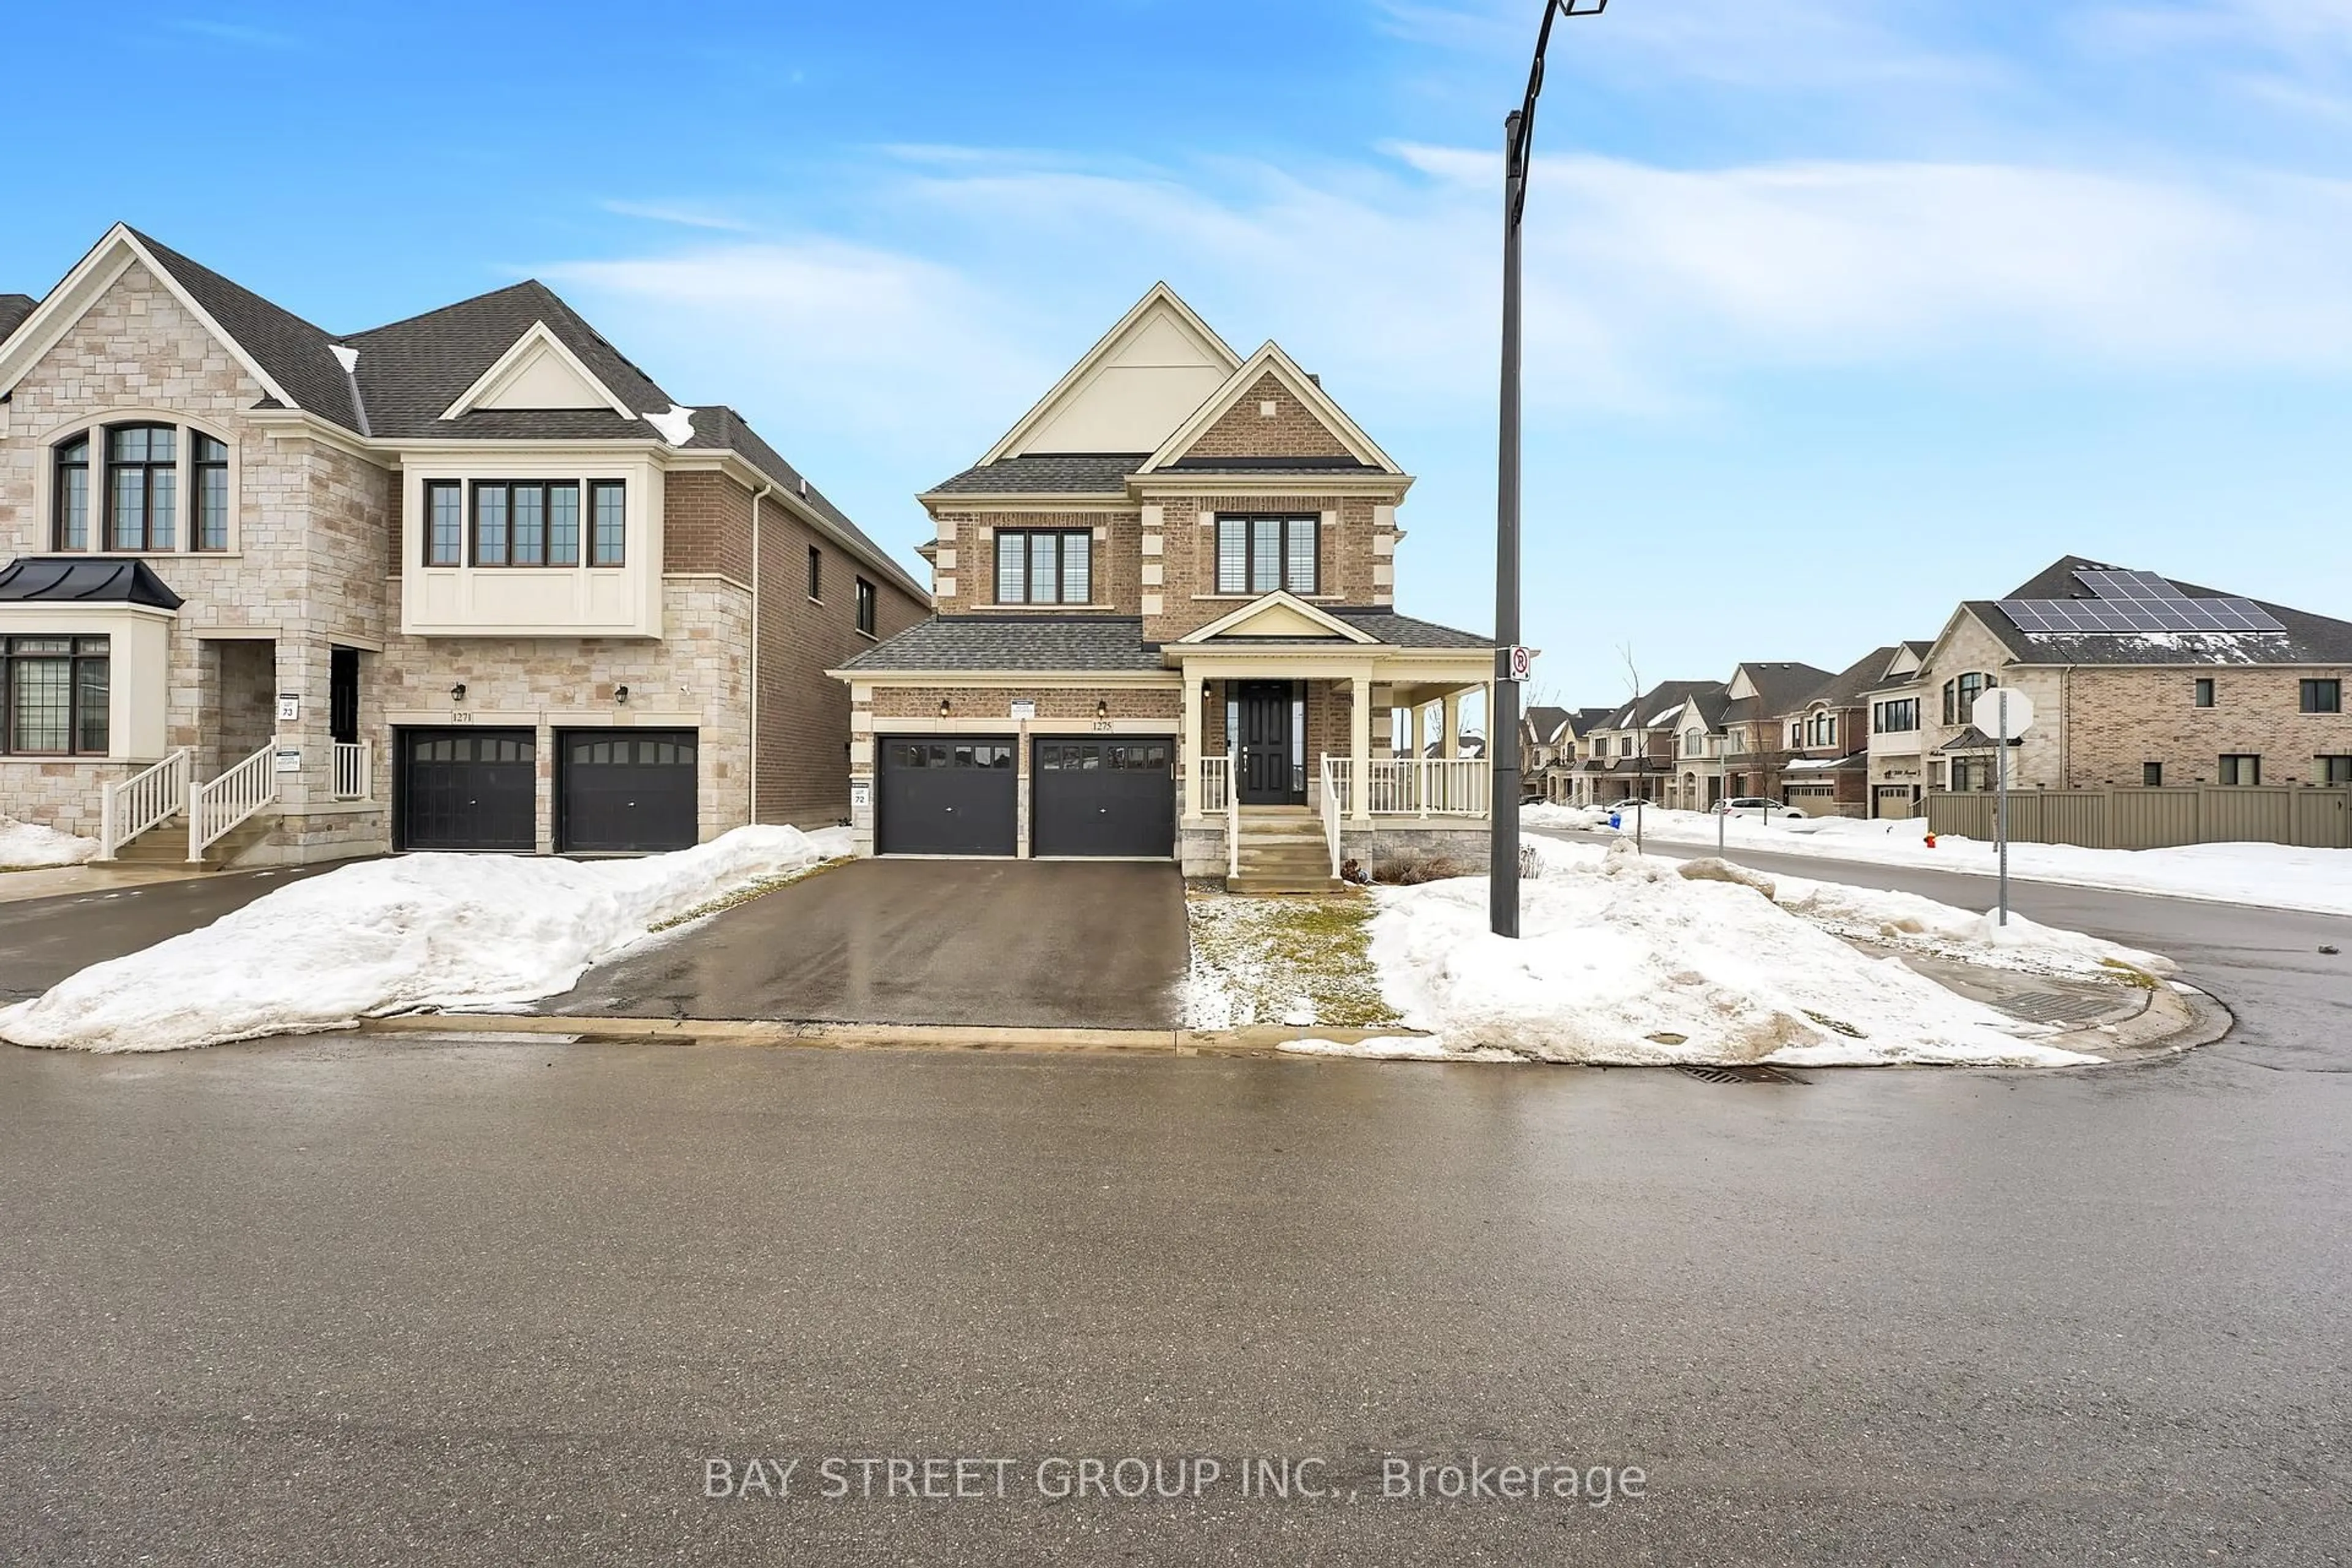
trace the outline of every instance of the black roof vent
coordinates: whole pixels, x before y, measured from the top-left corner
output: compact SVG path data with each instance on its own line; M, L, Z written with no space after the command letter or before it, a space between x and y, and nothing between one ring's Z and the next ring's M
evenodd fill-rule
M176 611L184 602L142 560L122 558L34 556L19 558L0 570L0 603L128 604Z

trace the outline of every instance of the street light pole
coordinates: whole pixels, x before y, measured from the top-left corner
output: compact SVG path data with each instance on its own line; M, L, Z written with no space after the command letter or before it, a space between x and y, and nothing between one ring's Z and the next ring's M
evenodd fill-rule
M1496 935L1516 939L1519 934L1519 808L1520 777L1519 694L1510 654L1520 639L1521 382L1521 223L1536 105L1543 82L1545 57L1556 16L1599 16L1608 0L1547 0L1523 103L1506 117L1502 330L1498 433L1496 671L1488 725L1490 797L1490 927Z

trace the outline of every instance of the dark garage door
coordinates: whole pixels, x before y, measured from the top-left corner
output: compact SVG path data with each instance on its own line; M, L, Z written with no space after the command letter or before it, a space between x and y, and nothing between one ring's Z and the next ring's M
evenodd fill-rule
M534 732L528 730L404 730L399 733L401 847L416 850L468 849L532 852L536 847L536 748Z
M877 845L879 853L1008 856L1016 853L1016 791L1014 742L1011 737L905 738L885 737L877 740L879 750Z
M1042 857L1171 857L1174 828L1173 740L1170 738L1040 739L1034 742L1032 855Z
M693 847L698 840L698 734L693 731L595 730L561 732L558 737L558 840L563 851L666 851Z

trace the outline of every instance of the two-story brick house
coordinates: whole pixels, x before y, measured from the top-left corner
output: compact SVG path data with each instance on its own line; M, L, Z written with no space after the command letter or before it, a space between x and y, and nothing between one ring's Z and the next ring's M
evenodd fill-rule
M1681 809L1704 809L1708 784L1704 769L1713 748L1703 739L1685 768L1685 734L1696 725L1704 736L1717 732L1727 689L1720 681L1672 680L1661 682L1591 725L1585 757L1577 763L1580 804L1604 807L1638 800Z
M1745 661L1737 667L1727 687L1727 701L1722 710L1724 797L1780 799L1786 766L1792 758L1787 716L1833 678L1831 672L1800 661Z
M2034 721L2011 747L2011 784L2027 790L2213 785L2340 785L2352 782L2352 721L2344 698L2352 678L2352 623L2070 555L2055 562L2000 600L1963 602L1954 612L1912 677L1919 695L1918 736L1931 790L1970 791L1993 787L1995 744L1969 721L1974 699L1996 684L2025 692L2034 705Z
M296 862L398 848L624 851L680 847L746 821L835 822L849 811L845 694L822 672L921 617L923 590L728 407L681 407L550 290L530 281L368 331L333 335L135 231L118 226L37 303L0 299L0 542L14 559L0 574L0 812L93 836L129 857Z
M1228 874L1264 887L1328 880L1332 862L1425 851L1483 864L1486 763L1461 754L1461 699L1493 680L1491 639L1396 612L1400 508L1412 479L1276 343L1239 355L1164 284L1156 286L974 465L925 491L937 616L846 663L861 846L875 854L1175 858L1190 874Z
M1786 755L1780 765L1780 800L1812 816L1866 816L1870 810L1869 778L1870 692L1880 682L1898 650L1893 645L1875 648L1820 685L1778 719L1786 741Z

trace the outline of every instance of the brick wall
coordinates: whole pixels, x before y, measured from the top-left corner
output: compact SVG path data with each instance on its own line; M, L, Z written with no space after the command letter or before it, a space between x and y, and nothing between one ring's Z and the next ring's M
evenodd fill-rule
M1940 787L1949 779L1949 755L1938 755L1937 749L1959 734L1969 723L1968 713L1956 710L1953 723L1943 722L1943 689L1946 683L1969 672L1992 672L2004 685L2026 694L2036 709L2036 721L2011 753L2012 782L2023 787L2063 787L2065 717L2056 669L2007 667L2008 649L1972 616L1963 612L1919 674L1920 742L1928 786ZM1990 759L1990 752L1973 753Z
M1189 457L1352 457L1344 444L1269 371L1227 412L1201 435L1182 455Z
M770 498L761 508L760 748L759 820L814 827L848 819L850 688L824 673L925 618L929 608ZM869 637L856 630L856 580L861 575L877 586L877 637ZM819 549L822 603L812 602L806 592L808 550Z
M940 614L951 614L995 605L995 534L1002 531L1030 529L1085 531L1092 534L1092 600L1122 616L1139 613L1140 514L1136 509L1046 510L943 508L933 512L936 528L933 584Z
M718 574L749 586L751 579L751 491L723 474L705 471L667 474L664 489L664 569L667 574Z
M2219 758L2225 753L2259 755L2263 784L2291 784L2325 782L2315 757L2352 755L2352 716L2303 714L2299 709L2302 679L2335 679L2352 696L2352 668L2075 668L2065 676L2069 735L2066 784L2072 787L2129 786L2142 783L2144 762L2160 762L2166 785L2219 783ZM2210 710L2195 707L2193 682L2201 678L2213 679L2215 701Z
M1255 595L1218 595L1214 517L1223 512L1313 514L1324 519L1318 540L1319 601L1368 606L1391 601L1393 584L1381 579L1394 559L1393 498L1303 493L1275 496L1200 495L1161 498L1155 502L1160 527L1156 533L1148 526L1153 513L1147 509L1145 536L1160 540L1162 580L1157 588L1158 611L1153 613L1151 584L1143 584L1146 640L1172 641L1245 604Z

